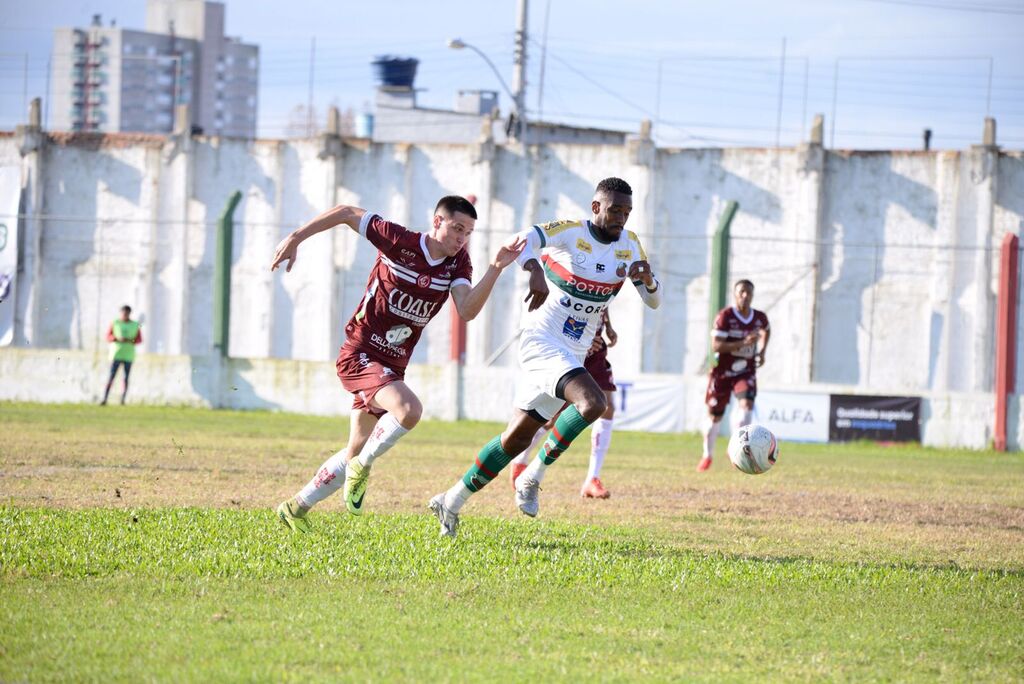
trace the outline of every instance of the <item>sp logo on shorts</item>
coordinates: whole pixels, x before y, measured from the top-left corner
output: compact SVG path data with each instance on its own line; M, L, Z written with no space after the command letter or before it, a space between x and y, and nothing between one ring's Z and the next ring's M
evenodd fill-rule
M420 275L417 279L416 283L418 287L422 288L426 288L430 286L431 282L431 277L428 275Z
M587 320L582 320L578 321L572 317L568 317L564 323L562 332L566 336L579 342L587 326Z

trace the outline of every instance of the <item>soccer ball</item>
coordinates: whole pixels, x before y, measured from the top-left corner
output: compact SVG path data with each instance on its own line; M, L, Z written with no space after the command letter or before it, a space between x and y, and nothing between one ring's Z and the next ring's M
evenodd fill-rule
M776 438L771 431L761 425L751 424L739 428L730 439L728 447L728 454L731 461L738 470L748 474L760 474L766 472L775 464L778 457L778 447Z

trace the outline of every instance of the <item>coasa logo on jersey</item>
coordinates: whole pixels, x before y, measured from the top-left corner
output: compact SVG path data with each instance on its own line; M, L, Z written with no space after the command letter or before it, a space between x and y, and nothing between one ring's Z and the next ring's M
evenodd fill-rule
M418 298L395 287L388 295L389 312L406 319L420 326L426 325L440 306L441 302L431 302Z

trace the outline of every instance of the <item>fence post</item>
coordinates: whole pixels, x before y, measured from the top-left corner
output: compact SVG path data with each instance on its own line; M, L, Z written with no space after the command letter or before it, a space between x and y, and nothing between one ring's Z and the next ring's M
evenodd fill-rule
M729 271L728 264L730 237L730 226L739 206L736 201L731 200L727 203L714 234L712 246L711 281L708 324L709 332L714 323L715 319L719 311L726 306L727 300ZM708 368L714 367L714 353L710 343L710 334L708 340Z
M996 407L994 447L997 451L1007 451L1007 416L1009 395L1014 392L1015 356L1017 329L1016 320L1019 274L1018 252L1019 238L1012 234L1006 234L1001 247L999 282L997 305L996 374Z
M229 347L230 299L231 291L231 263L233 247L233 214L242 196L241 191L235 191L229 198L226 205L217 222L216 256L215 254L213 304L214 326L213 335L214 347L218 349L222 358L227 358Z

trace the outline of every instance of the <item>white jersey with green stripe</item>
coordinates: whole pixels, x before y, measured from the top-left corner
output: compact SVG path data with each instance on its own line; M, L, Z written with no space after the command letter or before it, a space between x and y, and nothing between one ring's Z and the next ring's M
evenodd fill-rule
M537 225L521 234L527 238L527 246L517 260L521 265L535 257L542 264L550 289L549 296L538 310L524 312L522 324L524 337L544 335L559 342L581 358L585 355L602 320L601 315L622 287L632 262L648 259L635 233L624 230L616 242L606 243L597 238L590 220L561 220Z

